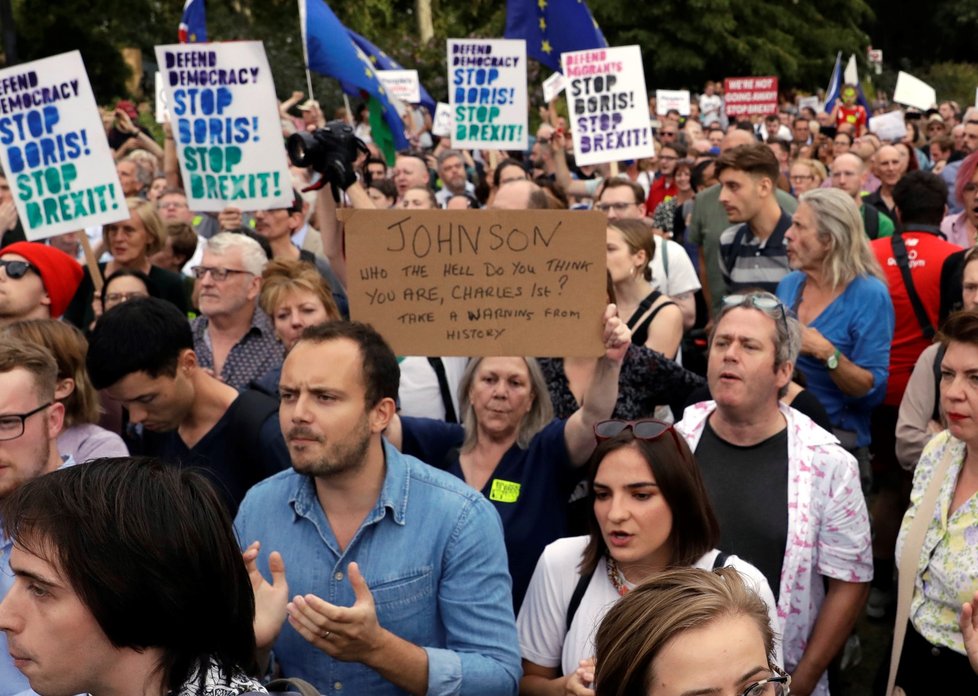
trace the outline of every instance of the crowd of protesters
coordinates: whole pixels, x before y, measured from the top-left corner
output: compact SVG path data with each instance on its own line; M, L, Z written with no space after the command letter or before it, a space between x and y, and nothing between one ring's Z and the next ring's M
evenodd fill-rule
M295 166L289 207L204 213L189 209L170 126L154 141L131 101L106 109L104 122L129 210L125 221L26 242L6 178L0 177L0 627L0 696L122 692L140 678L152 694L257 693L276 675L305 679L322 693L543 694L680 693L662 674L671 665L686 692L845 694L842 669L872 670L881 694L895 682L909 695L978 687L978 111L949 102L905 113L906 135L883 142L851 84L821 110L785 104L774 114L741 121L726 115L718 84L710 82L683 115L649 110L656 148L651 158L581 167L574 162L575 123L548 106L526 152L468 151L432 133L431 114L407 105L403 122L412 147L387 162L372 141L366 104L332 114L367 145L338 204L328 188L305 192L319 174ZM596 210L606 214L607 295L601 320L604 354L596 359L562 356L396 356L382 336L349 313L343 222L337 208ZM857 623L863 614L894 629L894 651L879 665L861 661ZM297 93L280 105L283 136L328 124L320 104ZM742 652L725 662L710 654L742 634Z

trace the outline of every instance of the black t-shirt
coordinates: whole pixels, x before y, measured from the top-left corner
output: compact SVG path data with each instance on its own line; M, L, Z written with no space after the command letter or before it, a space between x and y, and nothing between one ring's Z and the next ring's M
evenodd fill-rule
M776 599L779 594L780 580L788 536L788 437L787 428L756 445L744 447L733 445L719 438L707 422L695 453L698 464L720 528L720 549L729 554L734 554L756 566L765 575Z
M280 429L277 410L267 415L256 430L243 413L245 401L240 395L215 425L190 449L176 431L161 433L144 431L139 441L128 440L132 452L156 457L183 467L194 467L209 477L226 502L232 518L247 491L258 482L291 466L291 460ZM248 396L252 400L258 398L272 401L266 394Z

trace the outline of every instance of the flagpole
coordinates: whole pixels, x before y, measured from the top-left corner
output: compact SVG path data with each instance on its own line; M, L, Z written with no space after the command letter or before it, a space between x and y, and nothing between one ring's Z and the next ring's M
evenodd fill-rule
M298 0L298 4L300 23L300 27L306 79L307 83L308 97L310 100L314 99L314 95L309 67L307 43L306 20L307 22L306 4L306 0Z

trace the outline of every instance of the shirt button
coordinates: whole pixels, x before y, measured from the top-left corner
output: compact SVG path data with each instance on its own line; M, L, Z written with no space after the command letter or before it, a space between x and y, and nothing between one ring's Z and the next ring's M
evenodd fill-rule
M932 645L931 649L931 653L933 657L939 657L940 655L940 648Z
M334 579L338 581L344 580L343 579L343 573L339 571L337 571L334 575Z
M334 690L341 690L343 687L342 683L338 681L336 681L333 685Z

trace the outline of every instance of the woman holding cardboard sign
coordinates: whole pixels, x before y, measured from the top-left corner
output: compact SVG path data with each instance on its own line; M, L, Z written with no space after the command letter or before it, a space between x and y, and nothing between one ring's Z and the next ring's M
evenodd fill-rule
M595 446L592 426L610 416L616 404L621 363L630 344L630 331L617 314L617 308L610 304L605 311L603 337L606 353L599 361L582 406L566 420L552 419L552 408L543 376L535 359L519 357L492 357L471 359L458 388L463 426L430 419L395 417L385 435L394 446L432 465L451 472L481 492L494 504L502 520L513 584L515 609L519 608L540 554L546 545L567 533L567 500L580 475L575 469L586 463Z

